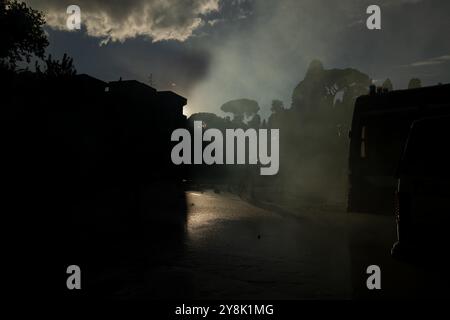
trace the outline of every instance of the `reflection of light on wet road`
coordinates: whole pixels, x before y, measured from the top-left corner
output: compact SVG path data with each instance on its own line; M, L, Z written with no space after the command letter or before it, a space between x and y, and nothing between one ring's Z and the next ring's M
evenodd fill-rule
M217 212L213 212L211 207L205 205L214 201L212 194L208 194L192 192L187 192L186 195L188 207L188 214L187 227L189 238L199 238L202 228L212 228L215 219L217 219L218 214Z
M326 297L332 296L347 297L350 290L347 269L348 256L341 242L346 240L341 233L331 232L328 226L322 227L313 223L308 219L295 219L282 216L270 210L261 209L246 202L237 196L226 192L216 193L212 191L197 192L186 192L188 212L187 221L186 254L182 264L193 269L202 284L202 290L210 298L213 294L224 296L228 292L230 297L237 296L254 297L263 296L268 289L274 287L279 291L280 297L312 298L317 296ZM267 296L276 297L278 293L271 291Z

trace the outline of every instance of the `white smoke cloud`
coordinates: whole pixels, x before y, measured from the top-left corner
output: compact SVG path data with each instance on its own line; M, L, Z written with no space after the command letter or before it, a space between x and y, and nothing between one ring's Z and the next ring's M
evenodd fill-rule
M80 0L67 2L58 0L27 0L26 2L33 8L41 10L45 13L47 23L51 28L66 30L66 23L67 17L66 8L73 3L81 8L81 21L89 36L97 37L104 43L111 41L123 42L127 39L142 36L150 38L154 42L165 40L173 40L184 41L192 36L193 32L207 22L206 15L219 11L219 0L129 0L125 1L113 0Z
M407 85L412 76L423 78L425 86L441 82L448 82L444 69L439 70L439 76L426 78L422 70L398 69L397 65L403 64L407 61L418 61L415 65L431 65L450 66L444 63L450 44L445 38L449 23L445 16L450 4L449 0L380 0L375 3L380 5L382 12L382 29L379 33L368 30L365 23L368 16L366 12L367 6L375 2L368 0L343 0L339 1L319 0L262 0L253 2L248 11L253 13L251 17L242 23L233 20L232 30L227 37L222 37L213 45L208 46L212 56L211 64L206 77L198 83L189 96L187 112L193 113L205 110L221 113L219 107L225 102L233 99L246 98L257 100L261 108L260 115L266 119L270 114L271 100L276 99L282 100L287 108L291 105L292 91L304 76L308 65L312 59L320 59L327 68L355 68L375 78L382 79L389 77L394 83ZM438 57L424 62L418 60L425 54ZM243 1L236 0L241 6Z

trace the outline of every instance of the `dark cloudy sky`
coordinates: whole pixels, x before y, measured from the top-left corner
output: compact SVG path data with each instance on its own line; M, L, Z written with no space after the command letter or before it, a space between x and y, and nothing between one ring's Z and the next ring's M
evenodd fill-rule
M257 100L262 108L263 116L267 116L271 99L281 99L289 106L293 88L301 80L310 61L316 58L322 60L326 68L354 67L368 74L377 82L390 77L396 88L405 88L410 77L419 77L426 86L442 82L450 82L450 18L450 1L442 0L242 0L26 0L31 6L46 12L50 44L49 53L60 57L65 51L74 58L78 72L90 74L103 80L134 79L147 82L152 73L154 86L159 90L172 90L189 98L187 113L202 111L218 112L221 105L228 100L245 97ZM66 29L66 7L76 3L82 10L82 30L70 32ZM371 4L378 4L382 11L382 30L372 32L366 28L366 7Z

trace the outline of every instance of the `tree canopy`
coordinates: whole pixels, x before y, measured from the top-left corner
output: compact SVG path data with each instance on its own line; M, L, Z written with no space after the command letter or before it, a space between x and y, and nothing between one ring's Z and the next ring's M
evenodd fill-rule
M236 99L238 100L233 100L226 103L221 106L221 111L228 113L232 113L234 117L233 120L236 121L241 121L245 118L250 118L254 116L258 112L260 108L257 102L253 100L247 99Z
M422 86L421 81L419 78L413 78L409 81L408 88L408 89L412 89L419 88Z
M49 43L45 33L42 27L45 23L44 14L29 7L25 3L12 0L0 0L0 37L2 40L0 43L0 60L14 68L16 67L17 62L25 61L29 63L32 56L44 58L45 50Z
M39 65L36 61L35 67L37 74L43 75L49 78L54 78L70 76L76 75L76 70L73 64L73 59L66 54L64 54L62 60L60 61L56 59L52 59L52 57L50 54L47 58L43 59L45 67L42 71Z

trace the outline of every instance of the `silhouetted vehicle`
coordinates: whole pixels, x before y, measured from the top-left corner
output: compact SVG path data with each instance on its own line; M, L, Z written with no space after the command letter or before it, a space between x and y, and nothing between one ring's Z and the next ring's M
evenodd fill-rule
M361 96L356 100L350 135L348 211L353 212L362 212L390 214L394 208L394 199L396 187L395 173L413 121L428 117L450 115L450 84L406 90L400 90L388 92L384 90L376 90L373 86L369 95Z
M450 132L450 116L419 120L413 123L398 169L398 185L396 195L395 211L397 223L397 232L398 240L395 244L392 251L393 255L397 255L423 249L427 251L431 251L449 243L448 236L448 231L450 227L450 154L449 150Z

